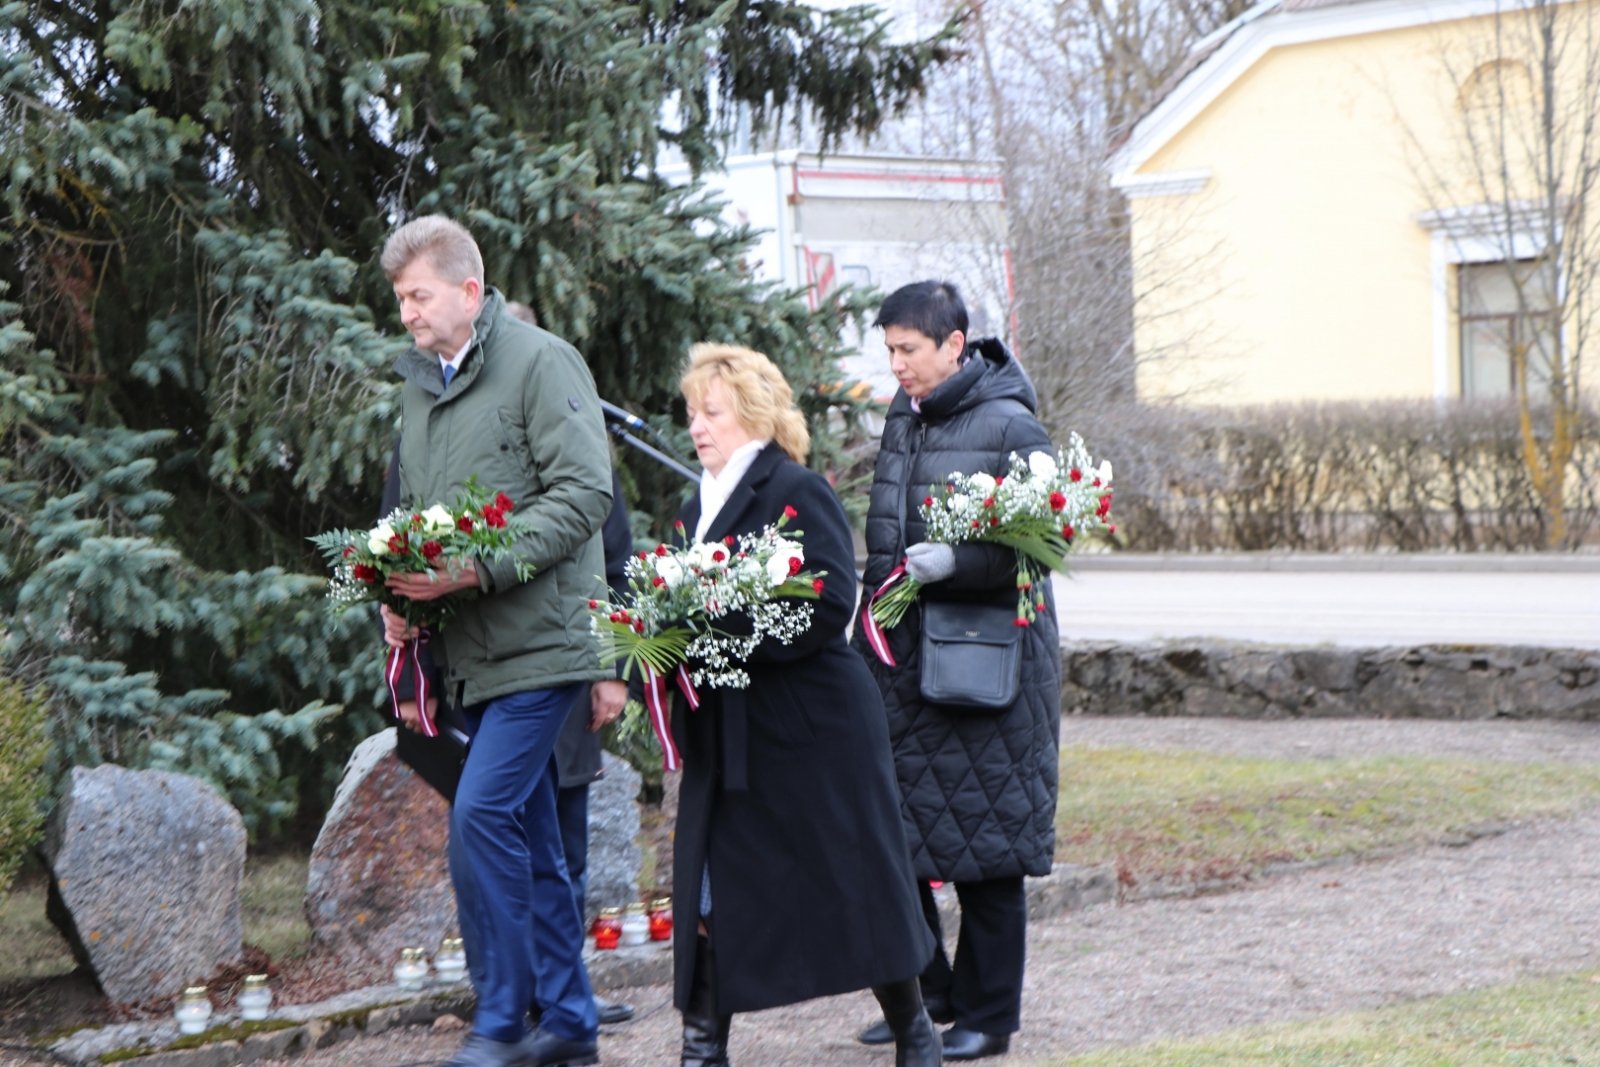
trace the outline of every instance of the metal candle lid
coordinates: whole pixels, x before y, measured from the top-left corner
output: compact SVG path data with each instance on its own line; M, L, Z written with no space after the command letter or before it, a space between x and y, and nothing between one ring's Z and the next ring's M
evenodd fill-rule
M185 988L180 997L180 1004L195 1004L208 1001L207 986L194 986Z
M624 913L627 915L643 915L645 912L645 905L641 902L632 902L625 906Z
M268 975L264 974L247 975L243 981L243 989L247 991L263 990L267 987L268 979Z

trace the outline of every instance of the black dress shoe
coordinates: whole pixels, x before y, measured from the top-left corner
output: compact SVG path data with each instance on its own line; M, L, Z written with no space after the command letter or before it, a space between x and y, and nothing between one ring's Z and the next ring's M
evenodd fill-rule
M857 1039L860 1043L868 1045L881 1045L893 1043L895 1039L892 1031L886 1019L868 1027L857 1035Z
M611 1025L625 1022L633 1018L635 1014L634 1006L624 1003L612 1002L596 997L595 1001L599 1023L603 1025Z
M541 1029L537 1029L528 1034L520 1045L531 1067L585 1067L599 1063L598 1041L582 1041L566 1038Z
M946 996L929 996L924 994L924 1006L932 1023L943 1025L955 1022L954 1010ZM868 1045L882 1045L894 1043L895 1037L887 1021L882 1020L866 1028L857 1035L857 1039L860 1043Z
M1000 1055L1008 1052L1010 1034L985 1034L967 1030L956 1025L942 1034L943 1056L945 1060L970 1060Z

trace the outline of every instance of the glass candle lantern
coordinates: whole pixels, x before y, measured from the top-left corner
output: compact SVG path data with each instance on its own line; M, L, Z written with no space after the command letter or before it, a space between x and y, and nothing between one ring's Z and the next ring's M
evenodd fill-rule
M651 903L648 914L650 941L666 941L671 939L673 930L673 922L672 903L670 898L658 898Z
M400 959L393 971L396 984L404 991L417 991L421 989L427 977L429 969L424 950L419 947L402 949Z
M441 983L458 983L465 975L467 964L463 940L459 938L447 938L442 940L439 949L434 958L434 965Z
M640 902L634 902L627 905L623 914L621 928L621 944L625 946L639 946L647 943L650 938L649 922L644 905Z
M175 1010L175 1017L179 1024L180 1032L186 1035L198 1034L205 1031L213 1011L205 986L193 986L185 989L181 995Z
M240 1011L241 1018L246 1021L259 1021L267 1019L272 1001L272 994L268 984L268 976L264 974L246 976L236 998L236 1003Z
M610 907L601 910L594 928L595 947L599 950L612 950L617 948L622 934L622 908Z

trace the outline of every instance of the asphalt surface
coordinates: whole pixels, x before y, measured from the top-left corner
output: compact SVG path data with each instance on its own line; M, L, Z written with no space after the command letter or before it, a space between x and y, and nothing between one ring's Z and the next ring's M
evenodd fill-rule
M1364 647L1423 644L1504 644L1600 650L1600 571L1543 572L1471 571L1265 571L1096 569L1084 566L1069 578L1055 578L1062 640L1146 641L1201 638L1298 645L1331 644Z

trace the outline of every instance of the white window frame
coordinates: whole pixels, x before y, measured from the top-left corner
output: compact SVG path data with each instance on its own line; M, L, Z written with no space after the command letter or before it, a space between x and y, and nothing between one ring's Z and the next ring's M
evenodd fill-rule
M1509 234L1506 204L1480 204L1427 211L1415 217L1417 222L1431 234L1432 339L1433 389L1436 399L1451 398L1451 377L1452 322L1456 317L1451 304L1451 268L1458 265L1504 262L1509 258L1519 260L1537 259L1544 250L1548 216L1542 204L1527 201L1510 204Z

